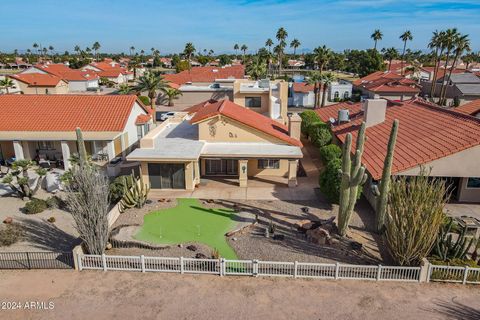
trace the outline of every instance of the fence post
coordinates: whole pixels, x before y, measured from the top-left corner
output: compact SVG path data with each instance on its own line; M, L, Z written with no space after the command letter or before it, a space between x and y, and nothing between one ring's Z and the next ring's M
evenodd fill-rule
M145 271L145 256L143 255L140 256L141 264L141 269L144 274Z
M31 269L31 265L30 261L29 252L26 252L27 261L28 269L30 270Z
M465 284L466 284L469 271L469 267L467 266L465 266L463 279L462 283Z
M335 278L336 280L339 279L339 268L340 266L338 262L336 262L335 271Z
M430 282L431 275L432 271L432 264L429 263L428 266L427 270L427 274L426 281L427 283Z
M382 266L380 263L378 266L377 279L375 280L380 281L381 278Z
M81 271L83 270L82 258L82 254L78 253L75 255L77 256L78 270Z
M104 253L103 252L102 257L103 271L107 271L106 257Z
M421 263L418 277L418 281L421 282L429 282L429 277L431 265L427 258L423 258Z
M294 261L294 278L297 278L298 270L298 262L296 261Z
M224 258L220 258L219 261L219 265L220 263L219 268L220 268L219 273L221 277L224 276Z
M180 258L180 273L183 274L184 274L184 259L182 255Z
M258 277L258 260L254 259L253 261L252 259L253 267L253 276Z

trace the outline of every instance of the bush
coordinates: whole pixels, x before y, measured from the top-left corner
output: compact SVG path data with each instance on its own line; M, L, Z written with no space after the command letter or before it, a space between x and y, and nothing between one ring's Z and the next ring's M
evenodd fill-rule
M139 96L138 98L144 105L149 106L150 104L150 98L147 96Z
M25 205L24 209L26 214L35 214L40 213L47 209L48 208L47 201L40 199L36 198L32 198L32 200L28 201Z
M48 218L47 221L51 223L55 223L56 221L55 217L51 216L53 217Z
M332 139L332 135L330 131L330 129L328 125L322 122L317 122L310 125L308 130L310 139L315 146L319 147L319 148L327 145L331 143Z
M9 224L4 227L0 227L0 246L9 246L15 243L20 240L23 235L23 231L20 225L15 223L11 223L13 224Z
M327 165L324 171L320 173L319 182L320 190L327 198L330 202L337 203L339 202L340 187L341 179L339 172L341 168L341 160L337 158L338 159L332 159Z
M115 203L117 202L123 197L124 193L124 187L126 183L128 189L132 186L132 181L129 175L122 175L124 176L119 176L115 178L113 182L109 184L109 195L110 203Z
M47 198L45 201L49 209L59 208L63 208L65 207L65 203L64 202L60 197L56 196L54 196Z
M341 157L342 151L340 147L334 144L330 144L320 148L320 154L321 158L324 163L324 164L328 164L331 160L336 159L340 159Z
M301 127L301 131L304 135L308 137L309 133L308 131L310 125L317 122L321 122L320 118L316 112L311 110L306 110L299 115L302 119Z

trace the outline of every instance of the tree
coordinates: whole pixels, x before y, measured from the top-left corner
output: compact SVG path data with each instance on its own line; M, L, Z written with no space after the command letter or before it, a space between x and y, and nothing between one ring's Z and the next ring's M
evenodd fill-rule
M471 50L470 45L470 41L468 37L468 35L463 35L459 34L455 39L454 41L455 51L454 49L455 54L452 65L449 71L448 78L447 77L448 81L451 77L453 70L464 51L470 52ZM446 104L446 90L444 90L442 100L440 104L442 105Z
M310 72L308 77L307 82L310 85L314 85L314 108L317 108L319 105L320 86L322 79L322 75L317 71L313 71L311 72Z
M365 50L346 50L345 53L346 71L351 72L357 74L361 77L363 77L374 72L384 70L384 63L382 55L378 51L371 49Z
M79 45L75 45L74 50L77 54L78 56L80 53L81 49Z
M118 94L122 95L126 95L131 93L131 88L127 83L123 83L119 85L119 89L117 90Z
M409 30L406 30L399 38L404 42L402 54L401 69L401 73L403 76L404 72L403 68L405 52L406 48L407 41L410 41L414 38Z
M418 176L402 176L391 181L390 189L388 199L386 226L386 231L385 236L388 250L396 263L403 266L419 265L420 261L429 254L434 244L443 221L445 217L444 208L447 197L447 189L444 182L440 179L433 179L429 177L426 171L422 168Z
M248 49L248 48L244 43L241 47L241 51L243 52L242 64L245 64L245 58L246 52Z
M428 45L429 49L435 49L434 54L434 71L433 76L431 82L430 94L430 98L433 99L436 93L436 84L438 75L438 71L440 66L441 58L445 49L445 32L443 31L437 32L439 31L434 31L431 39Z
M151 107L153 112L153 116L154 122L156 122L155 111L155 100L157 95L156 90L165 90L168 86L167 82L163 78L161 75L156 74L152 72L146 72L145 74L139 77L137 85L133 89L138 92L147 91L147 94L150 99L151 103Z
M238 55L239 45L237 44L235 44L233 48L234 48L235 52L235 58L238 59Z
M133 57L129 62L128 66L133 69L133 76L135 80L137 77L137 68L138 68L140 64L138 60L138 57Z
M444 91L446 91L447 83L448 80L446 76L447 74L448 69L448 65L450 58L450 56L453 51L455 47L455 43L456 39L460 36L456 28L452 28L454 29L447 29L445 32L443 39L444 46L446 51L446 55L444 67L445 72L443 77L442 82L438 103L441 104L443 103L443 99Z
M6 92L6 94L9 94L9 88L13 88L14 87L14 83L10 78L6 77L4 79L0 80L0 88L4 88Z
M101 47L100 43L97 40L92 46L93 49L95 53L95 58L97 62L98 60L98 51Z
M279 43L278 44L278 57L279 69L279 73L281 73L283 60L283 52L286 46L286 40L288 36L288 32L282 27L277 30L276 37Z
M194 53L196 50L194 46L191 42L188 42L185 46L183 53L187 58L188 60L188 64L189 68L187 69L191 70L191 58Z
M332 55L332 54L331 50L324 45L322 47L318 47L314 49L314 58L319 67L320 73L321 74L324 68L329 61Z
M183 94L180 90L173 88L165 88L163 91L168 100L168 106L174 106L174 99L176 99Z
M133 56L135 51L135 47L133 46L132 46L129 48L130 52L130 56Z
M268 38L265 44L265 46L269 48L269 52L271 53L271 47L272 47L274 43L273 43L272 39L269 38L269 40Z
M321 75L321 81L323 89L322 98L321 107L324 107L325 106L327 91L328 87L336 80L336 78L334 74L330 72L328 72Z
M40 188L47 173L46 169L40 168L35 169L36 162L29 160L16 160L12 165L12 170L3 178L2 183L7 184L21 199L27 198L31 199ZM28 172L32 170L33 168L38 176L32 185L30 182Z
M377 48L377 42L380 40L382 40L383 36L382 32L378 29L377 29L371 34L370 38L374 40L374 50L378 49Z
M48 48L49 52L50 50L50 55L53 60L53 54L54 48L51 44Z
M254 79L257 80L265 77L267 73L267 66L265 62L262 58L257 55L253 59L248 65L246 70L248 75Z
M389 71L391 70L391 66L392 60L397 58L398 56L398 51L393 47L386 49L384 53L384 58L389 61L388 70Z
M293 53L295 59L296 55L296 50L301 44L299 40L295 38L295 40L294 38L290 44L290 47L293 48L294 52Z

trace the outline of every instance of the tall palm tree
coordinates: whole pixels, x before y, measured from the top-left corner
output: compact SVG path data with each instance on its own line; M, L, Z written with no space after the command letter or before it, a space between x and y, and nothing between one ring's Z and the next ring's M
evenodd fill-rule
M135 47L133 46L132 46L129 48L130 52L130 56L134 56L133 55L135 51Z
M320 86L322 79L322 75L317 71L313 71L311 72L310 72L308 77L307 82L310 85L314 85L314 108L317 108L319 104Z
M288 32L282 27L278 29L276 35L276 39L279 41L278 46L280 50L278 51L279 55L278 57L279 67L279 72L280 74L282 70L283 56L283 52L286 46L286 40L288 36Z
M293 53L295 59L296 57L296 50L301 44L299 40L295 38L295 40L294 38L290 44L290 47L293 48L294 52Z
M39 45L37 43L33 43L32 48L33 46L35 53L36 51L38 55L39 51L39 49L38 51Z
M100 43L97 40L92 46L93 49L95 53L95 60L98 61L98 51L101 47Z
M240 48L238 44L235 44L233 48L235 51L235 59L238 59L238 52L239 48Z
M328 87L336 80L336 78L333 73L329 72L327 72L321 75L321 81L323 89L322 98L321 107L324 107L325 105L326 98L327 92Z
M51 44L48 48L49 52L50 50L50 55L53 60L53 54L54 48Z
M455 51L454 49L455 54L452 65L450 69L449 74L447 79L448 81L451 77L452 73L458 60L465 51L469 52L471 51L470 42L468 35L464 35L458 34L454 41ZM441 102L442 105L446 104L446 90L444 90L443 95Z
M174 99L178 98L180 96L184 94L179 90L174 88L172 88L168 87L163 90L164 95L167 97L168 101L168 106L174 106Z
M448 69L448 65L450 58L450 56L453 51L455 47L455 42L459 35L458 31L455 27L451 29L447 29L445 32L443 40L443 44L445 48L446 52L446 56L445 60L444 69L445 71L441 86L440 94L438 102L439 104L443 102L442 99L443 96L447 86L447 79L446 74Z
M262 58L257 55L253 59L249 64L247 67L247 74L254 79L257 80L265 77L267 73L267 66L265 62Z
M398 57L398 51L393 47L386 49L384 55L384 59L387 59L389 62L388 71L392 70L391 69L391 66L392 60Z
M150 99L151 103L152 113L154 122L156 123L155 108L155 101L157 94L157 90L165 91L168 86L167 82L163 78L161 75L151 72L146 72L145 74L139 77L137 85L132 89L139 92L147 91L147 94Z
M314 49L314 59L317 63L319 67L320 73L321 74L324 68L328 63L332 57L332 51L324 45L322 47L318 47Z
M377 29L371 34L370 38L374 40L374 50L376 50L377 46L377 42L380 40L382 40L383 36L382 32L378 29Z
M2 80L0 80L0 87L5 89L7 94L9 94L9 88L15 87L13 82L10 78L6 77Z
M265 44L265 47L266 45L269 49L270 54L271 52L271 47L272 47L274 43L273 43L272 39L268 38Z
M402 54L401 69L401 73L403 76L404 72L403 68L405 52L406 48L407 41L410 41L414 38L409 30L407 30L399 37L404 43Z
M246 52L248 49L248 47L244 44L243 44L240 49L241 49L241 50L243 53L242 64L245 64L245 58Z
M433 76L431 80L430 99L433 99L436 92L436 84L441 58L445 49L444 42L445 35L445 31L434 31L428 46L430 49L434 49L434 69Z
M80 46L79 45L75 45L74 48L74 50L77 54L78 56L81 50Z
M32 50L28 49L25 51L27 52L28 62L32 61L31 60L31 51ZM467 68L468 70L468 67Z
M191 70L191 58L194 53L196 50L193 44L194 43L188 42L185 46L183 53L186 57L187 57L189 66L189 70Z

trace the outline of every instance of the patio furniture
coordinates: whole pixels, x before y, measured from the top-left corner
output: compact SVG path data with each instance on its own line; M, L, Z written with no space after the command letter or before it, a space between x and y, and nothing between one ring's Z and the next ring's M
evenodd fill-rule
M51 165L50 161L46 160L40 160L38 164L40 167L45 169L49 169Z

